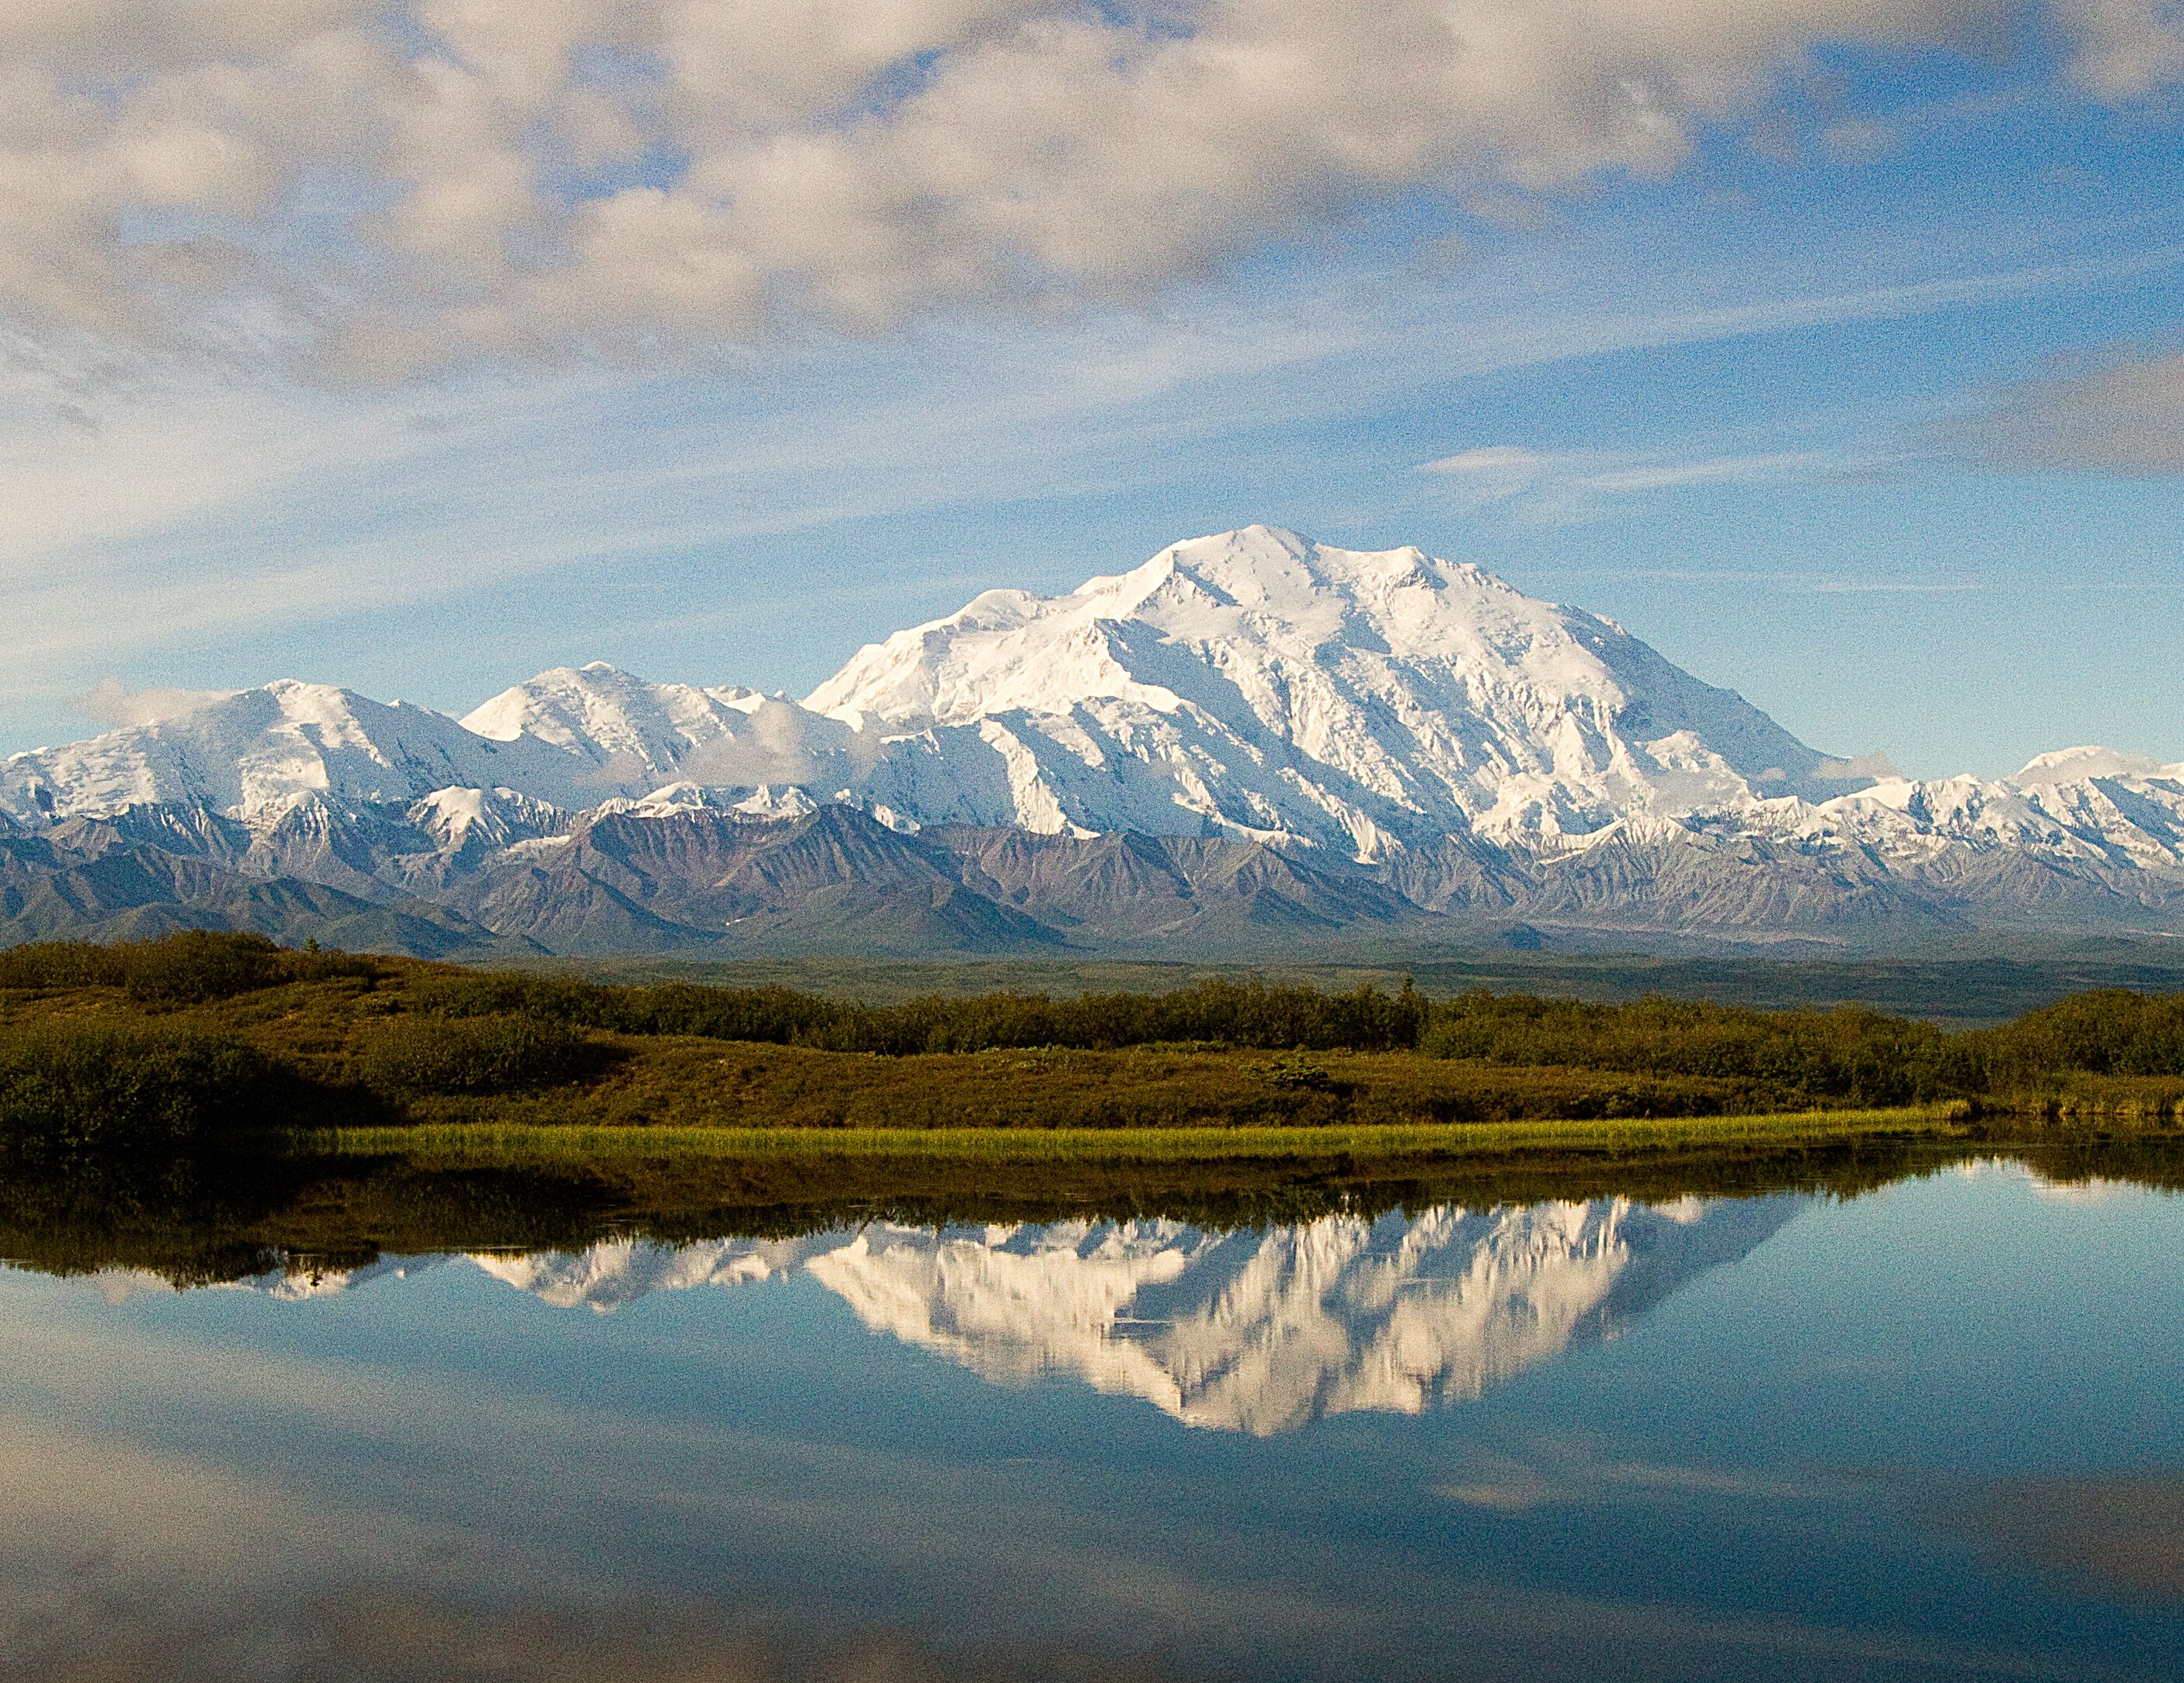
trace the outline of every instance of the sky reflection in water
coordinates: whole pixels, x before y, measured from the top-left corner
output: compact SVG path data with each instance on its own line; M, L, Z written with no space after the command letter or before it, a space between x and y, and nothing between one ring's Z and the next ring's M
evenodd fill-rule
M175 1295L135 1277L0 1279L0 1677L638 1678L1161 1676L2170 1677L2184 1665L2184 1201L2122 1184L2053 1187L2023 1168L1991 1165L1907 1181L1847 1203L1797 1196L1457 1210L1223 1234L1159 1223L832 1233L802 1239L389 1262L353 1276Z

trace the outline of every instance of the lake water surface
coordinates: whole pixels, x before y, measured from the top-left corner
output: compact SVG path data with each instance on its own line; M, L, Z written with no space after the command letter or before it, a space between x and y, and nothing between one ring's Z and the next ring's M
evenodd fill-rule
M1222 1232L1156 1220L920 1229L877 1224L790 1238L385 1259L348 1274L282 1275L181 1293L150 1276L0 1272L0 1676L64 1680L1006 1678L2172 1678L2184 1675L2184 1199L2120 1180L2054 1184L2021 1163L1956 1164L1846 1200L1802 1195L1426 1209Z

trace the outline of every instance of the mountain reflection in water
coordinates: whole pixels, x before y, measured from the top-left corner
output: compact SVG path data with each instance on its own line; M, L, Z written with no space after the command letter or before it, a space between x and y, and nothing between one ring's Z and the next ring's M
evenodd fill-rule
M489 1180L433 1207L420 1180L331 1181L182 1222L76 1215L0 1284L0 1683L553 1683L1092 1678L1641 1680L2175 1679L2184 1670L2184 1209L2173 1164L2108 1153L2026 1162L1975 1155L1892 1177L1857 1163L1737 1199L1715 1177L1534 1196L1391 1188L1230 1223L1216 1203L1059 1219L1051 1205L994 1224L658 1211L621 1240Z
M1659 1206L1614 1199L1476 1210L1444 1205L1415 1216L1327 1217L1305 1223L1223 1232L1161 1220L1062 1223L929 1230L882 1223L785 1240L725 1240L680 1246L618 1240L572 1252L471 1256L463 1260L554 1307L608 1312L655 1292L743 1286L803 1273L838 1296L868 1329L944 1356L1000 1385L1065 1374L1104 1393L1139 1396L1187 1424L1266 1435L1356 1410L1412 1413L1468 1397L1588 1340L1609 1337L1698 1273L1746 1255L1807 1206L1804 1197L1786 1195L1752 1200L1683 1199ZM351 1286L420 1264L393 1258L349 1274L268 1278L262 1288L290 1297Z

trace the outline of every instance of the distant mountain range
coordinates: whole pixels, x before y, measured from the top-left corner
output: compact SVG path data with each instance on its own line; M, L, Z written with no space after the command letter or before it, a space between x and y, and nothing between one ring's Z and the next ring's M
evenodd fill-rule
M1704 684L1604 617L1529 599L1479 568L1407 549L1358 553L1259 526L1188 543L1056 599L989 590L956 614L868 646L800 703L742 688L651 683L601 664L540 673L461 718L291 680L214 698L179 716L0 761L0 941L220 926L409 952L896 953L1273 949L1339 935L1457 944L1485 939L1892 940L1990 927L2184 933L2184 769L2089 747L2042 755L2011 779L1919 781L1811 750L1736 694Z

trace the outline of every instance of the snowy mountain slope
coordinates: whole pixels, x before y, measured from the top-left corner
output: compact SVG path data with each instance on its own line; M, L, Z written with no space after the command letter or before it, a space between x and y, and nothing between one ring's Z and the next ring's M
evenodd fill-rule
M255 689L236 692L180 716L115 731L78 744L19 754L0 762L0 808L29 822L120 812L132 805L172 805L247 819L272 815L315 796L341 806L414 801L449 787L515 789L560 806L582 806L599 797L580 783L581 761L538 738L493 741L431 710L402 703L387 705L332 686L280 680Z
M2069 784L2095 779L2184 779L2184 762L2164 766L2148 756L2122 752L2098 745L2084 745L2039 754L2008 780L2022 789Z
M793 1240L716 1240L671 1247L647 1240L627 1239L604 1240L580 1253L537 1252L517 1255L476 1255L467 1258L476 1268L557 1308L582 1307L604 1314L656 1292L743 1285L786 1276L840 1242L838 1235L822 1234Z
M1436 560L1415 549L1351 552L1256 526L1174 546L1130 573L1095 579L1060 599L992 590L956 614L869 646L806 699L805 706L869 727L925 734L927 755L891 755L887 799L922 818L1054 830L1223 833L1312 840L1373 859L1398 844L1468 828L1498 839L1537 842L1591 834L1624 816L1752 809L1766 798L1840 793L1830 764L1737 696L1696 681L1609 621L1528 599L1475 566Z
M814 811L807 784L832 797L858 780L872 752L844 725L750 691L649 683L600 664L551 672L502 693L461 722L410 704L383 705L342 689L285 680L223 697L185 715L0 761L0 819L34 829L77 816L113 817L136 808L202 814L242 822L260 835L267 861L291 853L293 833L398 806L451 857L566 830L567 814L632 809L652 814L712 807L777 818Z
M1932 861L1955 844L2014 852L2061 864L2164 869L2184 867L2184 765L2116 775L2058 776L2053 764L2113 766L2131 762L2109 750L2081 749L2042 757L2014 778L1989 782L1967 777L1915 782L1895 778L1821 804L1809 811L1785 813L1780 833L1824 844L1875 846L1897 859Z
M555 668L507 689L465 716L460 723L471 732L497 742L543 744L587 764L593 804L612 794L634 798L677 783L696 789L819 788L829 794L857 783L873 751L843 723L748 688L649 683L599 661L578 668Z

